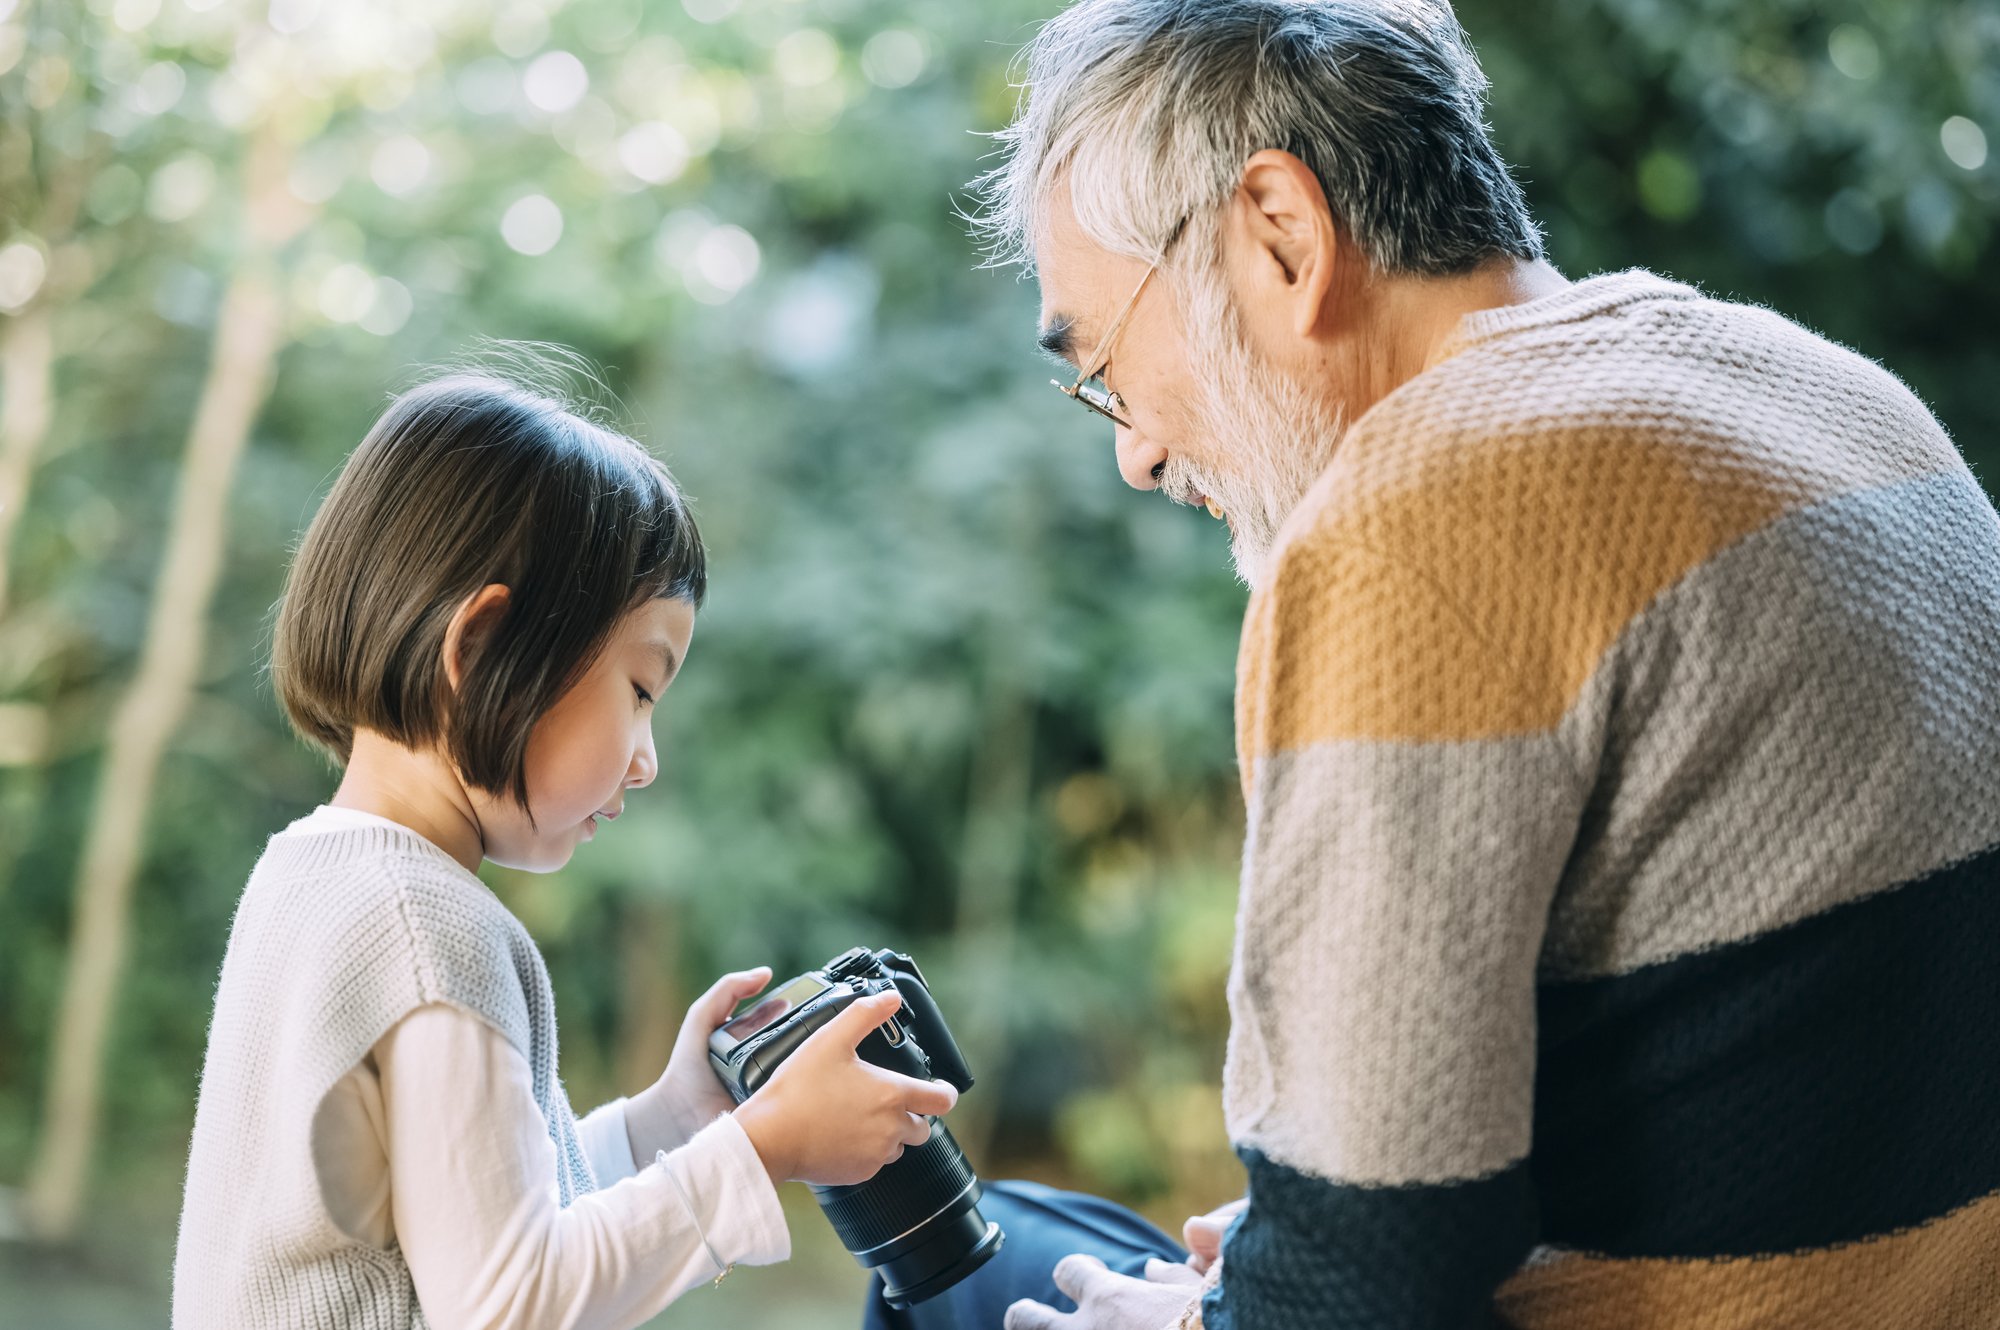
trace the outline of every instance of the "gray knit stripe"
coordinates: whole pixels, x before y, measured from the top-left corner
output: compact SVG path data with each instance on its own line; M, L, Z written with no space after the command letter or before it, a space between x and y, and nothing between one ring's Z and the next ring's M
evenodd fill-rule
M1535 1037L1535 957L1585 794L1553 736L1443 744L1343 741L1275 755L1258 763L1229 994L1233 1022L1225 1074L1225 1109L1232 1140L1305 1172L1349 1183L1435 1182L1484 1176L1526 1156L1531 1139Z
M1580 718L1619 698L1596 761L1595 793L1552 917L1543 964L1545 979L1613 974L1777 928L1964 858L1994 841L2000 794L2000 530L1972 475L1961 465L1942 474L1845 495L1794 511L1715 557L1660 597L1632 622L1571 713Z

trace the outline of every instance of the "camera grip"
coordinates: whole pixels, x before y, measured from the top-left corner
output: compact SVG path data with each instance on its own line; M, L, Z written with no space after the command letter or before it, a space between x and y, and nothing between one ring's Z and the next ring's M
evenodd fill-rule
M890 1071L923 1080L934 1079L929 1062L904 1024L902 1014L898 1013L889 1024L870 1032L856 1048L857 1055L864 1061ZM892 1024L900 1027L900 1039L892 1044L888 1032Z
M951 1084L961 1095L969 1090L975 1081L927 985L913 963L898 955L895 960L909 967L890 965L890 973L904 1004L899 1018L921 1046L927 1058L927 1075Z

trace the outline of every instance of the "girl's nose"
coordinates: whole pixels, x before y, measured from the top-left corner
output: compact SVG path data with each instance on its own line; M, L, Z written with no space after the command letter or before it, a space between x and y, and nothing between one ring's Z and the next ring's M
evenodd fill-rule
M656 745L650 725L644 728L641 740L635 750L627 776L626 785L631 788L642 788L651 784L657 776L659 766Z
M1115 452L1118 468L1124 480L1135 489L1150 491L1158 488L1157 472L1168 456L1163 446L1151 441L1134 429L1119 426L1115 428Z

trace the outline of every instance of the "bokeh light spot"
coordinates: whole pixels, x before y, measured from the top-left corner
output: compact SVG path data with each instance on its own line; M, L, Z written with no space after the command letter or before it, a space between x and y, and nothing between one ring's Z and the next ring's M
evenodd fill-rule
M47 267L46 260L39 246L25 241L15 241L0 249L0 308L10 312L23 308L40 290L46 276Z
M1988 152L1987 139L1981 127L1967 117L1953 116L1944 121L1940 130L1940 139L1944 152L1954 164L1967 171L1977 171L1986 163Z
M873 36L862 49L861 64L864 75L877 86L892 90L907 87L921 77L928 62L928 54L923 39L916 33L903 29L887 29Z
M556 204L543 194L530 194L517 200L505 211L501 224L502 237L510 248L523 255L538 256L550 251L562 237L564 223L562 213Z
M738 226L725 224L710 229L694 247L683 269L684 283L692 296L703 303L720 304L730 299L755 278L761 262L760 247L749 233Z
M1868 254L1879 245L1883 236L1883 223L1879 207L1873 198L1857 188L1849 187L1838 192L1829 200L1824 212L1824 225L1829 237L1840 248L1854 255Z
M664 122L650 121L635 126L619 138L617 152L620 164L637 179L652 184L663 184L675 179L685 170L690 156L686 143L678 131Z
M148 190L147 213L157 220L165 222L181 221L193 216L209 199L215 183L215 169L210 160L200 153L190 152L175 158L162 166L152 176Z
M523 78L523 92L530 104L545 112L557 113L569 110L581 101L589 86L589 75L580 59L569 51L549 51L536 58L528 67Z
M1874 37L1864 29L1851 24L1843 24L1834 28L1828 37L1828 55L1835 68L1845 76L1858 81L1868 81L1874 79L1880 71L1880 52Z
M423 185L431 170L432 156L428 148L416 138L405 135L390 138L378 146L371 159L370 176L383 192L395 197L404 197Z
M1640 200L1649 213L1663 221L1678 222L1692 217L1699 208L1702 194L1700 178L1693 164L1681 153L1662 149L1647 154L1639 164L1637 179Z

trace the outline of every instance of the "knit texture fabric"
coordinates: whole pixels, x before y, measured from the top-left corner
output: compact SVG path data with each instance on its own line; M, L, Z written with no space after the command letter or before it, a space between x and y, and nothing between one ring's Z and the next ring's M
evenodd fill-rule
M239 901L221 974L200 1089L174 1269L172 1323L179 1330L269 1326L396 1330L425 1324L402 1252L358 1241L337 1226L323 1202L311 1148L313 1120L328 1092L401 1017L425 1003L452 1003L494 1026L525 1058L558 1161L553 1186L563 1206L596 1188L557 1070L557 1036L551 986L543 960L527 931L483 883L429 841L402 828L373 827L346 831L281 834L271 838Z
M1555 1330L1955 1330L2000 1324L2000 968L2000 519L1937 422L1892 374L1774 314L1633 271L1464 320L1448 356L1363 415L1284 531L1247 616L1239 664L1238 746L1248 811L1224 1099L1253 1203L1227 1237L1222 1283L1203 1300L1207 1326L1462 1330L1499 1324Z

